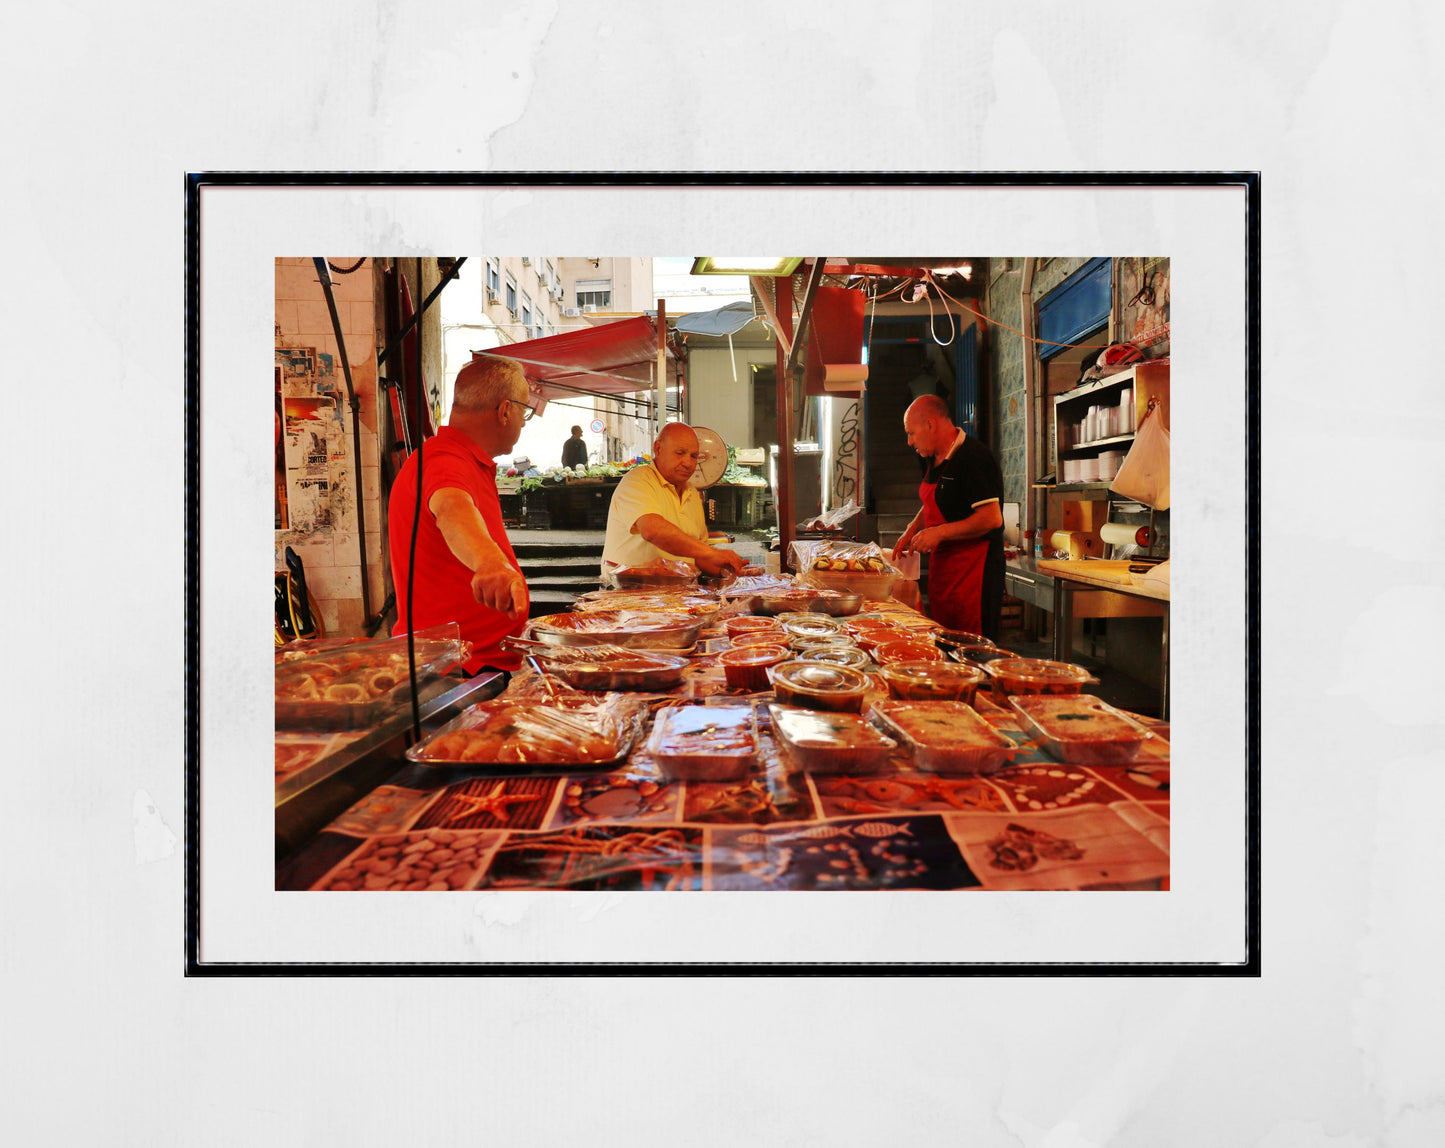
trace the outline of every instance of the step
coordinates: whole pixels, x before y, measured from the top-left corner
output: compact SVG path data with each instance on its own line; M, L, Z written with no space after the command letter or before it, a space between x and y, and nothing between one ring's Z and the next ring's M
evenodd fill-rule
M508 535L513 550L519 560L528 559L590 559L600 562L603 547L600 537L596 542L586 541L559 543L552 542L544 543L527 542L515 535Z
M522 570L528 577L557 578L596 579L601 569L601 560L599 556L574 559L550 559L544 560L519 558L519 564Z

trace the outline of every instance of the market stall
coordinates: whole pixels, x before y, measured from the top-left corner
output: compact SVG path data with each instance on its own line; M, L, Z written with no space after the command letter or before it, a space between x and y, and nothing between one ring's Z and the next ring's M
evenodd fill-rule
M283 744L301 734L278 732L278 890L617 890L1161 889L1169 880L1169 747L1167 723L1116 712L1087 693L1089 674L1051 661L1001 658L975 635L949 634L888 595L891 569L809 576L749 576L719 588L645 581L584 596L573 613L534 621L527 640L535 661L498 695L492 682L443 685L414 735L402 710L306 764L310 810L336 809L321 825L286 813L297 797L296 770L281 771Z

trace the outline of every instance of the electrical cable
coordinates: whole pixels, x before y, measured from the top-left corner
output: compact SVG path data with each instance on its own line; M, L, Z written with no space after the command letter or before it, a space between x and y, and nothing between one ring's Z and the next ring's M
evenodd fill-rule
M414 740L419 741L421 734L415 651L415 623L413 606L415 583L415 558L422 506L424 436L421 419L421 398L423 390L422 367L423 328L421 311L417 316L417 331L415 364L417 372L412 396L413 422L418 429L416 454L416 488L413 520L409 545L406 608L407 642ZM418 292L422 285L421 259L416 259L415 264Z
M348 268L341 268L327 259L327 266L335 273L343 275L347 275L356 272L366 261L366 257L362 257Z
M953 317L952 311L945 308L945 313L949 315L950 327L950 338L946 343L939 340L934 328L935 320L931 298L927 290L927 284L932 283L942 294L942 290L933 278L931 271L925 271L924 297L928 303L930 314L930 334L937 346L951 346L957 336L958 329Z
M1106 349L1114 344L1063 343L1031 337L1019 330L999 320L989 318L971 304L954 298L939 287L940 294L944 297L964 308L977 318L991 326L996 326L1015 334L1026 341L1034 344L1060 347L1066 349Z

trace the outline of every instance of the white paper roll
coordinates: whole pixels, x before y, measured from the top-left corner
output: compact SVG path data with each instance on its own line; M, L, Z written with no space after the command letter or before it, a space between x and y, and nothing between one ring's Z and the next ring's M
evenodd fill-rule
M1103 542L1112 545L1135 545L1137 526L1114 523L1105 523L1100 530L1100 537Z
M823 384L825 389L829 391L851 392L855 393L864 390L868 375L868 366L864 364L825 364Z

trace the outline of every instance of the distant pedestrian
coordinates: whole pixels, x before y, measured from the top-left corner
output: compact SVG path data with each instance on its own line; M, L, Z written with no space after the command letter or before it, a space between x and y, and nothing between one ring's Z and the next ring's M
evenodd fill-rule
M570 468L579 465L586 467L588 459L588 452L582 437L582 427L574 425L571 429L571 437L565 441L562 451L562 466Z

